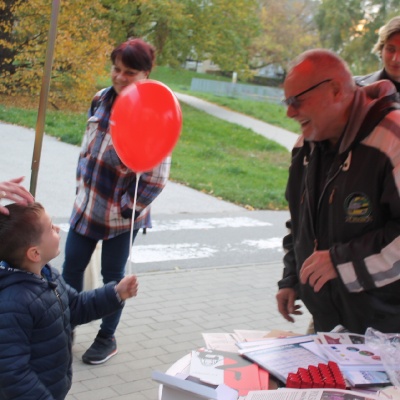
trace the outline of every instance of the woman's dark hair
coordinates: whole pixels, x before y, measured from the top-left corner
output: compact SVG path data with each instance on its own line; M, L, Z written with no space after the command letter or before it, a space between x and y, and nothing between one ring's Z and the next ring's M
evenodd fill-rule
M133 39L129 39L119 45L112 51L111 56L111 60L114 65L117 58L119 58L125 66L139 71L145 71L149 72L152 70L155 60L155 50L153 46L138 38Z

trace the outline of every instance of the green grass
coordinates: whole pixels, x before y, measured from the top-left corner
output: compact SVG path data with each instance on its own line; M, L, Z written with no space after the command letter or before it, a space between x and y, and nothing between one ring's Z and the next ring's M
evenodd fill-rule
M85 130L86 122L86 113L70 112L47 110L46 114L45 133L58 138L64 142L76 145L80 145L82 140L82 136ZM35 128L37 120L37 110L33 109L23 109L15 107L10 107L0 104L0 120L17 125Z
M183 105L182 109L184 117L183 132L173 154L172 175L173 179L194 188L235 203L259 209L281 209L286 207L284 196L284 189L287 178L290 155L287 150L274 142L270 141L248 129L210 117L204 113L187 106Z
M170 178L193 188L234 203L256 209L287 209L284 193L290 160L290 154L285 148L245 128L223 121L183 104L183 130L173 153L171 173ZM159 66L150 77L168 85L171 89L200 97L242 113L295 132L297 128L285 115L285 110L281 105L227 98L189 92L191 77L196 76L210 78L207 76L187 71L177 71ZM80 145L86 122L86 112L67 112L48 109L46 115L45 133L71 144ZM37 110L27 109L3 105L0 98L0 120L18 125L36 128ZM109 77L100 78L97 89L110 84ZM216 79L224 79L219 77L210 77Z
M200 98L241 113L253 117L269 124L277 126L295 133L300 133L300 128L298 123L293 120L286 117L286 108L279 104L259 102L257 101L244 100L228 97L223 97L205 93L188 93Z

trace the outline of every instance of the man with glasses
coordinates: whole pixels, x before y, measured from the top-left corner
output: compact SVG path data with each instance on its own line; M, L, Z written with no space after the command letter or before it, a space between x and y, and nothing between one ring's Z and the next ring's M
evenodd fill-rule
M288 226L291 232L283 240L285 250L283 278L278 282L279 290L276 297L279 311L287 321L294 322L293 316L301 314L300 305L295 302L300 298L312 315L316 331L329 331L341 324L350 331L363 334L369 326L384 332L400 332L400 110L395 87L388 81L381 81L365 87L357 87L346 63L331 51L316 48L301 54L291 64L284 85L287 114L301 125L302 134L293 149L286 194L291 216Z

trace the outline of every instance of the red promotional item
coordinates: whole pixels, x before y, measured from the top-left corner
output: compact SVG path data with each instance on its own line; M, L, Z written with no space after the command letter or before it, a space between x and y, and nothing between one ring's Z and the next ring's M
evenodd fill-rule
M301 388L301 381L300 376L296 373L289 373L287 379L286 383L286 387L291 388Z
M286 387L293 388L330 388L345 389L346 385L342 374L337 364L329 360L328 364L321 363L316 366L310 365L307 369L299 367L297 373L289 373L286 384Z
M178 100L172 91L165 85L158 81L146 79L131 84L120 93L116 99L111 112L110 121L110 127L113 144L118 155L123 163L135 172L139 173L151 170L170 154L178 140L182 126L182 113Z
M324 387L323 378L319 369L319 368L313 365L310 365L308 368L309 374L310 372L311 379L313 383L313 388L320 388Z
M333 361L329 361L328 364L328 366L333 376L335 383L336 381L336 385L335 387L340 389L344 389L346 388L346 384L343 376L338 365L334 362Z
M301 388L312 388L313 386L313 382L311 378L311 376L308 370L300 367L298 370L297 375L298 373L301 383Z

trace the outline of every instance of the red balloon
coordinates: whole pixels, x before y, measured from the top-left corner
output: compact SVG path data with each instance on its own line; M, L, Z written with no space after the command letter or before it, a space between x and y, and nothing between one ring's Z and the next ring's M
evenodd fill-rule
M153 80L146 79L134 83L125 88L116 99L111 112L110 121L111 134L114 147L122 162L135 172L142 172L149 171L160 163L173 149L179 137L182 126L182 113L178 100L172 91L163 83Z

